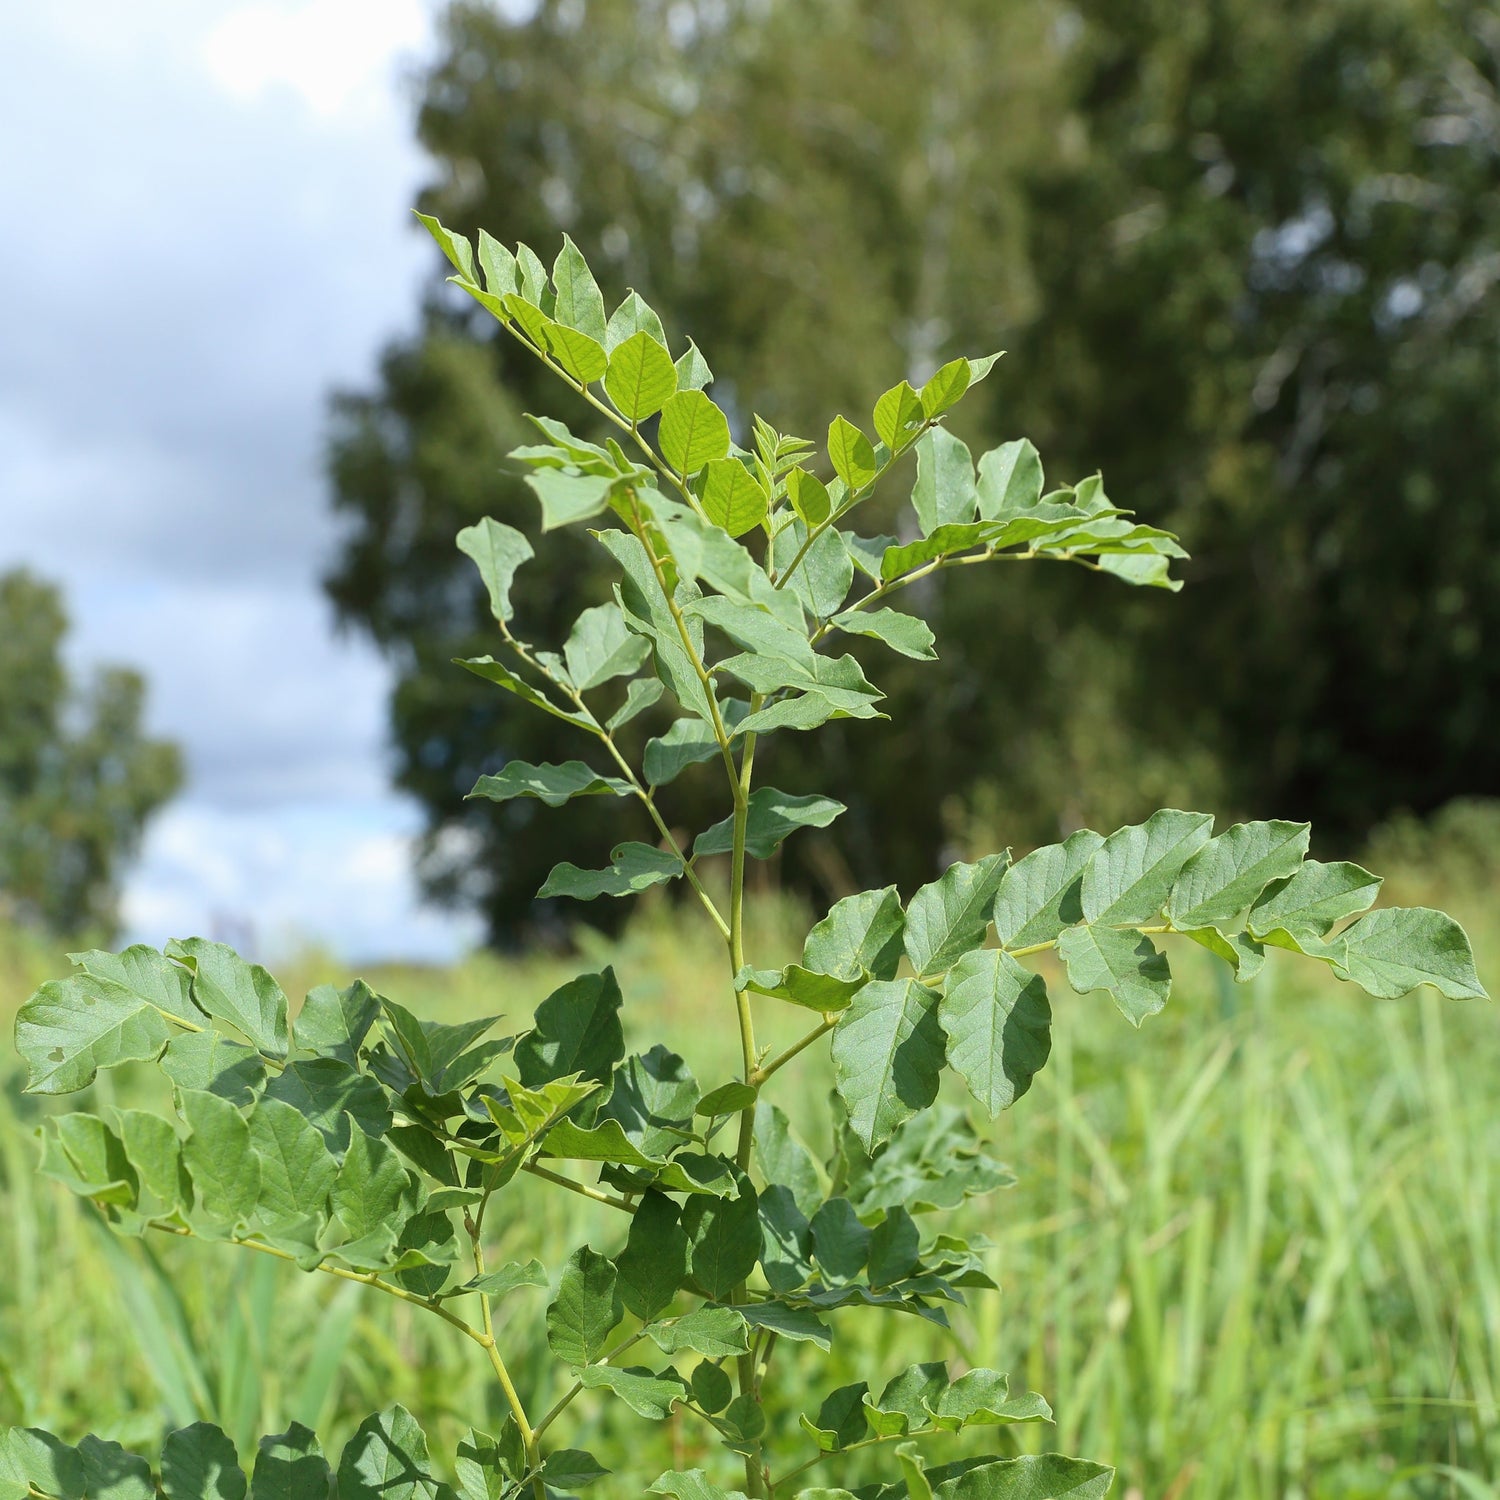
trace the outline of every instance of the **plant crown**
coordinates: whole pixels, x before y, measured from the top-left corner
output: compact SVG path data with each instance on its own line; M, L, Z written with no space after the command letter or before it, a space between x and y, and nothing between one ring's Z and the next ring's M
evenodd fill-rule
M1006 1427L1049 1420L1048 1403L993 1370L926 1363L832 1390L788 1430L770 1430L761 1398L778 1360L819 1358L840 1316L905 1314L941 1325L969 1290L992 1287L976 1245L933 1219L1009 1182L960 1111L937 1103L942 1070L950 1067L991 1117L1023 1096L1050 1053L1046 979L1023 960L1054 953L1075 992L1106 991L1134 1026L1163 1008L1172 982L1163 936L1200 945L1249 980L1271 946L1305 956L1382 998L1428 983L1453 999L1484 995L1463 929L1436 910L1372 908L1381 880L1356 865L1309 860L1306 823L1244 822L1215 835L1212 816L1168 809L1105 837L1086 829L1013 862L1007 851L956 864L904 901L893 886L840 899L808 933L800 963L762 968L745 946L745 868L802 828L830 826L843 805L754 783L757 744L844 717L880 719L882 695L839 637L865 635L910 658L934 657L933 631L891 601L923 598L909 586L947 567L1046 561L1169 590L1178 541L1111 503L1098 475L1047 491L1035 447L1012 440L974 459L942 420L995 359L955 359L917 389L903 380L875 403L872 433L840 414L829 425L825 455L755 418L741 448L695 344L673 356L655 312L634 292L611 314L580 251L567 239L551 271L523 244L514 254L482 232L477 247L424 216L463 288L618 433L597 444L550 417L533 418L541 441L518 450L548 528L587 525L618 568L612 600L583 609L559 653L526 641L511 608L512 578L534 553L522 532L488 518L458 534L487 587L501 651L460 665L573 727L592 758L538 766L512 760L473 788L480 799L635 798L659 839L618 844L603 870L557 864L540 894L588 901L682 880L728 948L725 998L743 1054L739 1076L703 1087L665 1045L627 1056L613 971L579 974L546 999L523 1034L491 1038L495 1016L450 1026L422 1020L362 984L314 989L296 1015L267 971L204 939L73 955L75 973L44 985L20 1011L15 1034L34 1093L69 1095L121 1063L154 1063L173 1087L174 1116L136 1109L54 1115L42 1131L42 1170L95 1204L116 1231L212 1240L368 1286L444 1320L491 1365L506 1415L493 1434L474 1429L436 1471L419 1424L399 1405L367 1418L334 1464L305 1427L264 1438L247 1477L226 1434L203 1423L168 1436L157 1466L92 1436L71 1447L39 1429L0 1430L0 1498L339 1500L547 1500L603 1479L605 1463L558 1441L574 1402L618 1401L649 1423L683 1413L732 1454L743 1492L700 1469L660 1474L648 1493L688 1500L773 1496L853 1500L850 1490L806 1486L852 1451L891 1444L885 1480L852 1492L863 1500L971 1500L1104 1494L1110 1469L1056 1454L1017 1456ZM618 1231L551 1264L489 1264L484 1247L496 1200L522 1173L615 1210ZM819 1162L770 1097L776 1076L827 1037L836 1084L834 1156ZM505 1301L541 1294L556 1373L550 1409L524 1406L505 1360ZM726 814L687 843L661 808L673 779L698 762L722 768ZM909 451L915 455L912 540L856 533L854 512ZM756 1042L756 1014L767 1005L805 1010L806 1034L776 1056ZM989 1427L999 1455L940 1463L941 1434ZM624 728L651 707L671 721L636 754ZM729 859L728 903L699 876L705 859Z

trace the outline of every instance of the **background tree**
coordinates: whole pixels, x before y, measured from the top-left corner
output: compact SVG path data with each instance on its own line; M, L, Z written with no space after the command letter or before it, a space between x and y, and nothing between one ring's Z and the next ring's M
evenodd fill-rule
M122 865L134 852L147 819L182 785L181 759L176 745L144 737L141 721L146 686L140 674L118 666L103 669L81 690L71 682L60 650L68 625L58 590L25 570L0 574L0 901L23 918L66 936L112 932L117 920L118 879Z
M951 354L1012 348L957 428L984 445L1033 430L1070 479L1078 462L1102 462L1115 500L1170 519L1193 543L1185 600L1091 600L1067 578L955 579L944 595L939 668L922 676L923 715L899 712L915 674L889 674L898 725L872 757L853 726L823 739L849 806L841 868L812 840L783 874L832 895L885 869L908 885L930 876L930 829L946 821L960 840L977 818L1019 844L1181 800L1249 811L1291 807L1346 841L1389 807L1495 788L1497 763L1481 729L1494 686L1497 430L1493 421L1496 127L1494 22L1487 7L1422 0L1080 4L979 0L919 11L891 0L658 4L643 0L546 0L521 24L474 3L451 6L418 121L438 171L423 206L460 230L490 223L549 252L563 227L591 254L615 297L631 284L742 382L729 404L803 432L815 393L855 411L875 396L850 379L924 375ZM392 715L402 781L429 809L428 884L479 901L500 935L522 920L559 844L583 831L603 850L628 831L589 808L576 829L461 803L466 788L509 755L560 759L553 736L450 673L423 681L421 665L474 650L485 607L448 550L453 532L486 511L516 521L534 504L500 460L526 433L537 375L437 288L415 341L388 351L376 390L337 400L331 450L336 501L354 523L329 587L345 617L373 631L403 666ZM1043 665L1003 699L986 688L1019 650ZM796 745L777 747L779 784L807 780ZM1284 706L1268 723L1252 690L1271 679ZM1185 608L1194 626L1166 652L1160 630ZM1081 660L1096 663L1087 694L1076 691ZM456 747L490 745L480 764Z

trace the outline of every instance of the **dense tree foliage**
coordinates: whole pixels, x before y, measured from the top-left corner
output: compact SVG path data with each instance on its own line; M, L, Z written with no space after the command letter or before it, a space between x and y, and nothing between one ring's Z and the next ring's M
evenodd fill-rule
M176 746L144 736L141 723L145 686L139 673L119 667L105 668L82 690L71 683L61 650L68 623L57 589L19 569L0 576L0 907L63 935L113 931L121 865L134 850L146 820L179 788L182 774Z
M810 839L783 873L833 894L884 869L908 887L931 874L931 830L992 821L1006 840L1040 841L1088 821L1107 825L1172 800L1312 816L1342 842L1394 805L1426 806L1500 781L1483 709L1494 698L1500 431L1491 418L1497 350L1497 28L1489 6L1421 0L1048 3L968 0L932 11L875 0L812 4L546 0L522 23L482 5L454 4L423 97L418 131L438 166L424 205L460 229L487 223L541 243L565 227L597 263L612 298L632 284L737 382L720 393L734 420L757 408L784 431L807 431L819 400L867 407L861 372L904 368L918 381L959 348L1011 348L956 427L986 445L1031 430L1070 474L1083 460L1109 470L1112 494L1182 531L1195 555L1181 601L1088 599L1068 578L955 578L943 598L938 667L921 678L921 705L871 755L858 725L828 733L820 753L851 807L840 858ZM403 668L393 713L402 782L430 809L429 882L481 903L501 934L522 918L560 843L593 837L601 854L623 830L586 812L528 838L529 814L462 803L476 773L558 753L556 731L430 665L473 650L486 608L447 550L454 529L484 513L519 521L531 503L501 462L540 405L535 371L436 286L417 338L388 351L375 389L338 400L330 451L337 503L353 523L330 586L342 611L390 648ZM795 789L812 781L802 746L778 749L777 779ZM987 688L1019 653L1039 663L1021 686ZM918 691L911 669L889 683L896 704ZM570 541L548 538L557 555L594 567Z

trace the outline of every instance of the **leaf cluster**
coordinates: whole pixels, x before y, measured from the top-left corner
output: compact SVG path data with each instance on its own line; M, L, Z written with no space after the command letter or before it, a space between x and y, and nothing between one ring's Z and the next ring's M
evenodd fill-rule
M597 445L548 416L533 419L543 441L519 450L547 528L589 524L616 577L611 601L584 607L560 645L527 640L511 596L534 548L522 531L489 518L458 535L487 592L500 651L460 665L576 732L598 761L511 762L477 781L474 797L560 806L580 796L635 799L660 837L619 843L603 870L557 864L541 894L589 901L682 881L726 942L725 1004L741 1040L739 1076L702 1086L670 1046L628 1051L614 972L580 973L541 1002L527 1030L495 1038L496 1016L450 1026L424 1021L362 984L313 990L294 1017L277 981L221 945L198 939L74 957L74 974L43 986L20 1011L15 1034L33 1092L71 1094L125 1063L152 1067L170 1088L172 1110L58 1114L43 1132L43 1170L95 1204L116 1230L216 1240L366 1286L432 1313L480 1349L509 1409L501 1431L468 1438L455 1464L464 1497L561 1496L609 1472L594 1455L554 1446L551 1430L578 1398L617 1401L646 1422L682 1414L743 1465L746 1496L787 1493L813 1465L894 1442L891 1479L861 1491L797 1489L801 1495L972 1499L1104 1493L1109 1470L1063 1457L983 1458L930 1468L915 1439L1050 1417L1039 1395L1011 1396L1004 1374L932 1363L834 1389L794 1432L771 1431L762 1394L775 1360L829 1351L841 1316L895 1313L946 1328L949 1308L992 1286L976 1244L941 1216L1014 1180L986 1154L967 1116L936 1101L948 1066L990 1116L1023 1096L1051 1049L1047 975L1022 961L1055 954L1075 992L1106 991L1135 1026L1167 1003L1171 970L1157 937L1192 941L1250 979L1272 946L1310 959L1382 998L1429 983L1456 1000L1484 994L1463 929L1435 910L1372 907L1381 882L1359 866L1311 861L1307 824L1244 822L1215 835L1211 816L1168 809L1105 836L1085 829L1012 863L1008 851L956 863L904 899L894 885L841 899L808 932L799 962L766 969L746 950L744 872L802 829L827 829L845 809L836 799L755 784L757 744L769 735L882 716L880 691L833 637L862 632L916 659L932 656L931 628L883 601L944 567L1014 561L1067 561L1133 584L1171 588L1177 541L1109 503L1098 476L1049 493L1035 449L1018 439L974 459L941 420L994 360L958 360L880 397L868 433L837 415L822 452L755 419L741 449L695 345L674 355L655 313L633 292L612 312L571 241L551 266L481 235L477 248L428 220L463 289L621 434ZM544 1264L487 1264L485 1226L493 1202L523 1174L611 1209L612 1233ZM437 1495L419 1429L399 1409L371 1419L339 1461L338 1494ZM776 1076L827 1037L835 1082L835 1151L820 1162L768 1095ZM498 1303L542 1289L557 1398L546 1412L529 1411L505 1362ZM4 1437L19 1493L71 1497L86 1452L15 1432ZM843 523L912 449L913 540L861 536ZM723 817L687 835L658 797L696 765L723 773ZM256 1462L302 1464L302 1495L326 1495L331 1471L305 1434L283 1435ZM185 1493L169 1455L208 1452L236 1497L245 1481L219 1434L163 1451L162 1492ZM809 1030L779 1055L757 1045L756 1020L767 1004L805 1011ZM703 1500L730 1496L702 1471L662 1474L649 1492ZM653 705L666 726L636 751L619 732ZM701 876L706 860L728 862L728 903ZM154 1478L123 1458L129 1484L150 1495ZM772 1454L790 1438L806 1456L778 1469Z

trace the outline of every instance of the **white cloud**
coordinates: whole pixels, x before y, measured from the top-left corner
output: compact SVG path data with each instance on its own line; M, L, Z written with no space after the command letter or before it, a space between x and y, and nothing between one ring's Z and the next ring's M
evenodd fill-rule
M394 57L421 44L428 30L427 16L421 0L307 0L300 4L255 4L234 10L215 26L203 43L202 54L211 76L233 96L246 101L283 87L289 89L318 114L331 117L355 106L380 108L390 103L389 76Z
M332 386L369 382L378 345L409 323L430 249L407 212L424 171L398 75L430 33L428 0L71 0L71 4L0 5L0 138L25 147L0 154L0 198L24 215L0 244L0 517L0 568L24 562L62 583L75 624L74 664L121 660L147 672L152 726L185 746L190 790L154 827L124 901L132 935L155 941L228 923L264 948L310 938L348 955L450 955L475 939L475 924L422 907L408 868L417 814L389 789L384 721L390 674L366 642L337 637L318 584L336 537L319 471L326 394Z
M228 810L187 798L170 807L154 825L123 905L127 939L159 946L170 938L197 935L228 941L249 955L272 964L303 947L333 941L341 957L350 964L395 958L446 962L482 939L481 922L420 908L411 869L419 821L413 809L389 799L283 803L269 813Z

